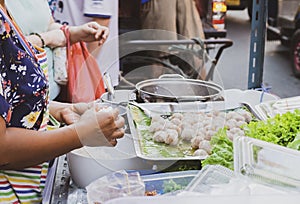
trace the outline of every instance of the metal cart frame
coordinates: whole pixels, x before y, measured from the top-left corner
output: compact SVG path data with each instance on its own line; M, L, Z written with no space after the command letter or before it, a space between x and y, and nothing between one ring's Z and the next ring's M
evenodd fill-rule
M133 70L127 70L122 67L123 63L143 63L147 64L155 63L160 65L173 71L174 73L179 74L186 78L200 79L199 73L202 68L203 64L200 65L200 67L195 67L190 65L182 59L177 58L174 63L172 58L176 56L176 54L184 53L197 58L203 61L203 63L208 61L209 63L208 71L204 80L208 81L213 79L213 74L216 66L224 50L229 47L233 44L232 40L225 38L210 39L206 39L202 40L197 38L182 40L130 40L120 43L121 54L123 49L127 52L132 49L135 54L123 56L121 59L121 80L127 80L123 78L128 72ZM157 46L168 46L168 54L161 58L148 55L141 55L137 53L151 50ZM209 51L212 49L218 49L214 57L210 56Z

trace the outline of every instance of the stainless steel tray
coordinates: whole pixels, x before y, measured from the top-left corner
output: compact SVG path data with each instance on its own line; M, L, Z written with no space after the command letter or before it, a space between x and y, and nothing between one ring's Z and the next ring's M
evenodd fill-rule
M224 110L224 111L241 107L243 104L238 107L229 106L225 103L221 101L215 102L197 102L175 103L144 103L134 104L133 106L141 107L141 111L148 110L146 111L158 113L162 115L167 115L171 113L178 112L201 112L199 111L208 112L214 110ZM128 121L131 133L134 140L134 145L137 156L144 159L148 161L162 161L160 162L167 161L172 162L182 160L202 160L207 157L193 156L185 155L177 156L175 152L173 156L162 156L161 154L155 155L151 153L147 154L145 152L143 149L143 143L144 135L141 133L144 131L148 131L146 125L142 125L138 124L139 122L134 119L134 114L131 109L129 103L127 115L128 113ZM163 151L167 148L173 148L163 144L152 144L157 146L160 149L157 151ZM252 109L249 111L252 112Z
M132 111L132 110L129 103L128 113L127 111L128 117L128 121L131 133L134 141L134 145L137 156L143 159L150 161L170 161L170 163L180 160L198 160L203 159L205 158L193 157L195 156L166 157L160 156L162 155L154 156L148 155L143 152L143 137L142 133L143 129L148 127L137 124L138 122L134 119ZM142 111L146 110L150 112L159 113L163 115L165 115L169 114L173 112L177 112L194 111L198 109L201 110L205 109L207 107L205 104L201 103L186 103L182 104L174 103L139 103L138 106L142 107ZM162 144L159 148L167 148L167 146Z

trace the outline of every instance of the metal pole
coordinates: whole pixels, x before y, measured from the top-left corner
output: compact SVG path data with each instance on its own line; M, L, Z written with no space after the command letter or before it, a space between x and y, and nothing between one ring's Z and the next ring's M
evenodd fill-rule
M251 32L250 55L249 65L248 82L248 89L252 89L261 87L263 78L263 71L265 47L266 19L267 21L267 10L268 0L253 0L252 19L251 28Z

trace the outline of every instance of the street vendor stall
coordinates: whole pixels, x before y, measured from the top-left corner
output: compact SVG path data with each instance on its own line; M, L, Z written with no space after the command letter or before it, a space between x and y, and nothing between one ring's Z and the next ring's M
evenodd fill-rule
M80 176L77 172L76 175L71 175L68 162L66 155L57 159L52 169L52 178L50 184L49 192L45 201L49 200L53 203L87 203L87 197L86 190L83 185L87 185L87 183L79 183L80 185L76 184L72 178L72 176ZM212 107L224 110L225 109L233 109L240 106L240 104L248 104L255 111L254 114L259 113L253 108L262 102L269 102L278 100L278 97L268 93L262 93L261 91L249 90L244 91L236 89L231 89L229 90L224 90L224 101L216 101L216 105L203 107L203 102L201 102L196 105L178 106L179 110L187 110L191 111L190 107L207 110L212 110ZM145 176L149 174L162 172L173 164L175 160L182 159L181 156L176 156L174 160L166 160L164 157L165 162L161 163L158 161L161 159L154 159L152 155L145 156L140 150L142 149L136 149L138 144L138 140L130 135L133 133L125 135L128 141L128 137L132 139L132 143L126 144L130 151L130 159L132 159L136 162L139 161L140 163L135 165L135 169L139 169L140 174ZM85 166L89 163L84 163L81 168L91 168L95 171L102 169L108 164L98 163L98 167L93 167ZM96 176L88 173L81 169L81 173L85 173L81 177L87 181L91 182L91 176ZM150 110L156 105L155 109L160 106L165 107L165 105L158 103L153 104L145 103L144 106ZM131 128L134 128L131 112L128 112L128 119L130 124L130 131L136 131ZM123 169L122 165L117 167L111 166L107 166L110 172L118 171ZM195 161L189 164L195 166L189 166L196 170L201 168L201 166L194 165ZM129 169L128 165L123 164L123 167L128 170L135 170L133 169ZM106 174L95 175L99 178L110 173L106 172ZM200 159L198 157L191 160L187 159L189 161L194 161ZM147 162L147 167L141 160L141 159ZM132 151L137 151L134 157ZM145 171L145 168L149 168L149 171ZM130 162L128 159L126 162Z
M126 122L126 135L120 139L116 148L107 149L101 148L80 148L56 159L50 172L44 200L45 203L103 203L111 204L118 203L182 203L186 202L227 203L260 203L264 202L281 203L298 203L299 199L300 179L298 172L300 165L300 135L299 131L300 127L299 97L282 99L269 93L265 89L261 88L264 44L260 38L264 37L264 20L265 12L261 14L259 8L264 8L266 1L256 1L253 8L254 15L258 12L256 20L253 24L251 52L249 66L249 88L259 88L263 91L231 89L223 90L221 86L211 80L213 73L206 80L178 78L153 79L141 81L132 90L119 90L123 97L117 97L118 90L115 90L115 97L107 96L111 93L106 93L102 100L127 107ZM180 82L180 86L174 86L174 81ZM138 44L145 42L133 41Z

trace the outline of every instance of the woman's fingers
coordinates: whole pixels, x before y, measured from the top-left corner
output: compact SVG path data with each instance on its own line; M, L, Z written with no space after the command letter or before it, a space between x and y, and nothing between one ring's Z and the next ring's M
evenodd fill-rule
M111 134L110 145L111 143L114 147L117 143L117 139L119 139L123 137L125 133L125 129L121 128L113 132L112 136Z
M109 33L109 29L107 27L101 26L100 26L97 31L96 36L95 34L95 39L99 40L99 45L103 44L106 40L108 37Z
M117 144L117 140L115 139L113 140L111 140L110 143L112 146L116 146Z
M125 129L123 128L121 128L115 131L114 132L111 136L112 136L112 138L118 139L123 137L125 133Z

